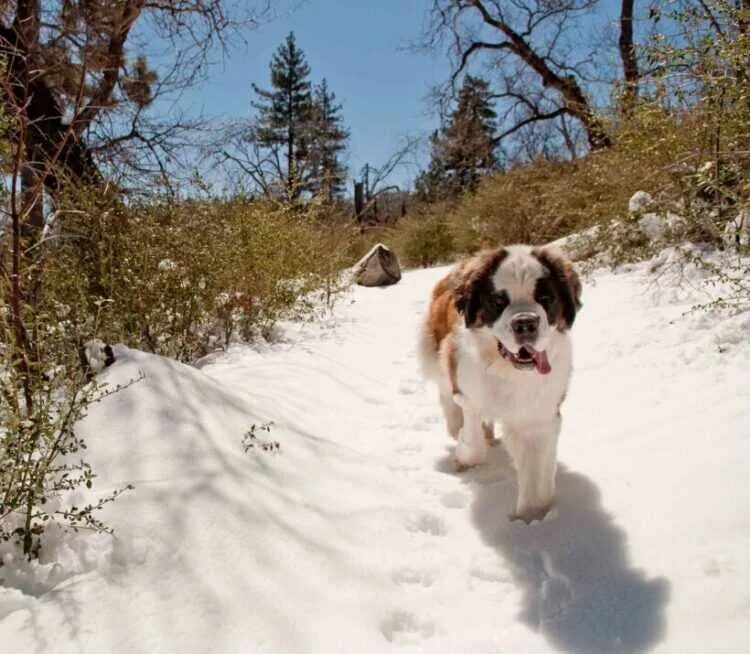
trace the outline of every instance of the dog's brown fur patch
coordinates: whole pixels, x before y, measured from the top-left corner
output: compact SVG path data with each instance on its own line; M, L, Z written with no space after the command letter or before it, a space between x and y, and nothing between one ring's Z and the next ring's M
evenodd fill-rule
M458 314L455 306L454 293L455 280L452 273L440 280L433 290L425 328L428 332L434 351L438 356L441 370L448 376L451 382L453 392L457 392L455 371L456 367L455 354L455 344L451 335L458 318Z
M476 304L477 296L482 287L496 271L506 254L505 249L499 248L494 250L484 251L461 263L445 277L439 281L433 290L425 327L435 352L438 355L441 369L449 378L453 392L459 392L456 379L456 348L452 334L457 322L460 318L459 311L464 314L467 325L480 326L483 322L482 309Z
M487 318L481 306L481 298L483 291L487 294L492 290L490 279L507 255L506 250L501 247L496 249L481 252L467 261L452 273L454 277L454 295L456 308L464 317L467 327L478 327L486 324Z
M450 381L452 394L460 392L457 380L457 357L455 340L452 333L448 333L443 340L439 352L440 363L441 369Z
M427 322L427 328L432 338L436 352L440 349L443 339L452 332L458 318L454 297L454 289L455 281L452 273L440 280L433 290Z
M533 248L532 253L549 271L558 293L563 303L563 310L561 314L562 324L557 325L562 329L566 329L572 326L576 312L582 307L581 298L582 289L580 280L574 269L572 262L555 249L543 248Z

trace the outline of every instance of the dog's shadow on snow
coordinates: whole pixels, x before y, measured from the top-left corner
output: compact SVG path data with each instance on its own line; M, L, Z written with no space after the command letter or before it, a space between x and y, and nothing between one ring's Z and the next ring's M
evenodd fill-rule
M669 583L665 578L648 579L629 558L626 534L602 508L599 490L591 480L562 466L558 467L556 508L544 521L529 525L508 519L515 502L516 484L515 473L509 458L502 446L492 447L487 464L463 474L474 490L472 510L473 519L484 541L496 549L511 568L515 580L523 589L523 604L519 618L530 627L539 632L557 649L577 654L630 653L647 651L662 639L666 627L665 610L669 597Z

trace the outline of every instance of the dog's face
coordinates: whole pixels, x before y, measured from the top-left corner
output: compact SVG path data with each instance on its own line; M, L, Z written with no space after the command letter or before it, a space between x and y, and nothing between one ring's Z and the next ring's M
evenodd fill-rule
M571 327L580 304L580 282L570 262L559 252L552 248L532 248L528 246L510 246L481 254L466 264L459 272L455 290L456 309L463 315L467 328L489 332L497 341L499 353L519 370L535 370L541 374L551 372L546 350L554 330L565 331Z

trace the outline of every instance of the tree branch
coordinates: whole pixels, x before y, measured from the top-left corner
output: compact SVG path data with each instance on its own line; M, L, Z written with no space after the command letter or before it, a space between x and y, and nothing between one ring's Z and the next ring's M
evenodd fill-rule
M87 105L82 111L76 123L76 132L81 134L102 109L106 107L111 101L112 94L120 77L120 68L123 62L124 48L126 40L135 21L144 7L145 0L126 0L121 13L113 27L106 53L107 66L100 80Z
M555 3L537 2L532 7L520 2L502 3L495 0L435 0L433 30L451 35L457 58L456 65L452 77L453 82L468 66L474 56L481 51L504 51L511 54L534 75L543 89L550 89L560 95L568 114L574 117L584 125L591 149L609 147L611 141L578 80L578 65L567 65L556 62L554 51L563 32L563 25L570 14L590 9L593 5L592 0L561 0ZM467 31L473 35L477 30L473 23L464 21L462 30L462 14L475 11L483 26L497 31L503 37L498 41L470 38L465 42L461 31ZM523 13L522 17L524 24L519 30L512 26L505 10L505 4L511 4ZM547 44L542 50L532 42L539 32L546 38ZM554 29L546 29L547 21L554 21ZM560 115L556 112L544 112L538 115L550 114L555 118Z
M568 109L561 107L551 112L545 113L536 113L521 121L493 138L494 143L497 145L504 139L530 124L542 121L551 120L569 113Z

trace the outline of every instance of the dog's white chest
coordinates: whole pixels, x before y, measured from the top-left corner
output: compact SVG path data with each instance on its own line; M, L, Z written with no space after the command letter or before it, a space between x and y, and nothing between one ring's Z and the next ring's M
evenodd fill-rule
M546 420L556 415L565 393L571 372L571 348L567 337L558 340L550 350L551 373L543 375L533 370L518 370L499 358L489 366L486 357L471 347L465 349L458 361L457 378L459 389L483 416L499 421L514 424Z

